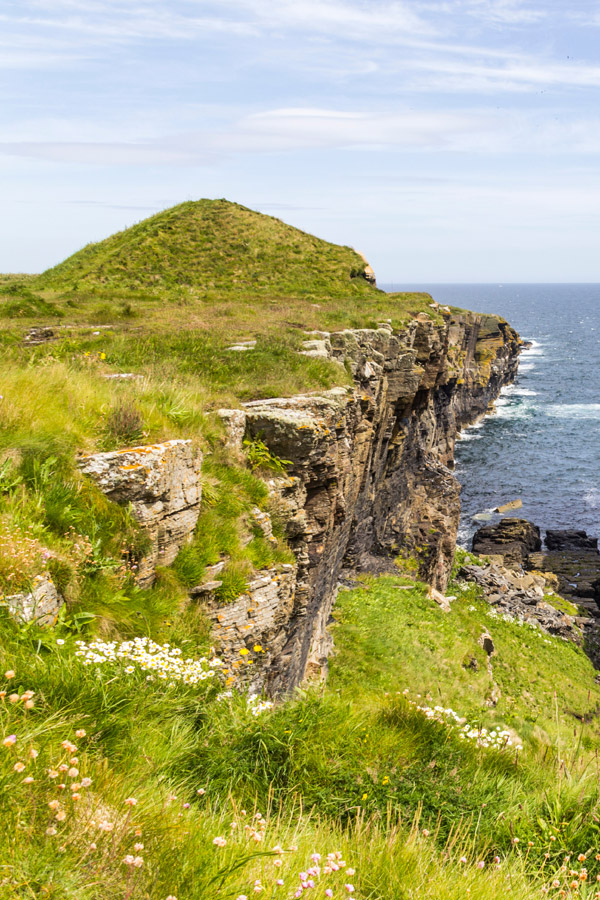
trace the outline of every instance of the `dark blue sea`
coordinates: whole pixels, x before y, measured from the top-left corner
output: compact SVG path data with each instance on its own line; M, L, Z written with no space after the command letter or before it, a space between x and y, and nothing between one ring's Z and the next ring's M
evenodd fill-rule
M600 284L525 284L485 285L434 284L395 286L396 290L426 290L439 302L503 316L533 347L521 354L517 382L503 390L494 413L464 432L456 447L456 474L462 485L462 517L460 541L465 546L479 524L472 518L512 499L522 498L523 508L514 514L545 528L581 528L600 538ZM492 523L502 517L493 515Z

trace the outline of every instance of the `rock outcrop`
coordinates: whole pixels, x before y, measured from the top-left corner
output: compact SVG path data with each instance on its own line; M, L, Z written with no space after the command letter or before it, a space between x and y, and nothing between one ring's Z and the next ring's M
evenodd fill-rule
M195 451L190 440L172 440L164 443L84 456L78 462L80 470L92 479L111 500L122 505L130 506L133 514L150 539L151 549L138 564L138 582L142 587L151 584L154 578L156 565L169 565L193 533L199 516L201 497L201 455Z
M561 605L561 599L548 590L547 580L542 573L520 573L497 564L465 565L458 572L459 579L479 585L483 590L483 595L486 600L498 613L531 625L549 634L558 635L578 644L582 642L582 630L587 626L593 626L593 620L588 617L567 614L555 606L552 600Z
M504 384L511 382L516 372L520 342L515 332L501 319L468 313L433 318L423 312L399 334L386 322L375 329L311 333L305 352L336 360L352 374L354 386L315 394L245 403L243 431L239 414L221 411L225 423L231 425L230 446L241 444L242 435L263 440L273 454L292 462L288 475L275 477L269 482L273 503L297 559L295 596L287 620L279 619L281 650L263 670L265 683L271 692L289 691L307 675L321 673L332 645L327 629L342 565L374 572L394 569L394 559L401 553L416 555L421 577L442 593L447 585L459 521L459 485L451 472L457 430L484 415Z
M34 578L31 591L4 597L0 599L0 607L4 607L18 621L24 623L34 622L41 626L54 624L61 609L65 603L58 593L56 587L48 575L42 574Z
M506 566L510 568L518 568L526 566L530 555L540 550L542 545L539 528L526 520L512 517L502 519L497 525L485 526L479 529L473 537L472 548L477 555L496 556L502 557Z

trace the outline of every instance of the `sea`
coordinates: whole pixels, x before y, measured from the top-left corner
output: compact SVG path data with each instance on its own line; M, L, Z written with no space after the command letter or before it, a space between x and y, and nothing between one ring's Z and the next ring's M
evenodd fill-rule
M492 525L502 517L492 510L509 501L520 499L523 507L512 514L536 523L542 529L583 529L595 537L600 537L600 284L431 284L427 285L394 285L395 290L421 290L429 292L437 302L503 316L532 347L521 354L516 383L503 389L494 413L464 431L456 445L456 474L462 486L461 498L462 510L459 543L467 548L474 532L489 514Z

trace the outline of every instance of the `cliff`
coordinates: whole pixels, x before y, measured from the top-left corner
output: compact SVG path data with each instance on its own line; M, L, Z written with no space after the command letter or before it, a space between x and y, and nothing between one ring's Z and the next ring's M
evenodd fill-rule
M235 660L236 644L245 634L248 646L260 645L262 651L252 675L253 684L274 693L290 690L307 676L322 671L332 646L327 627L343 567L373 572L392 571L398 554L415 555L421 577L443 593L452 564L460 512L460 487L451 470L457 431L481 417L516 372L520 338L502 319L463 312L436 322L422 313L402 332L395 333L386 322L376 329L312 334L308 352L325 354L350 369L355 386L288 398L248 402L242 411L222 411L233 444L241 447L242 436L264 440L272 453L291 462L289 474L269 480L273 508L285 524L287 538L296 556L295 593L290 602L289 576L285 578L281 605L276 604L279 582L273 579L270 604L243 601L214 616L218 630Z

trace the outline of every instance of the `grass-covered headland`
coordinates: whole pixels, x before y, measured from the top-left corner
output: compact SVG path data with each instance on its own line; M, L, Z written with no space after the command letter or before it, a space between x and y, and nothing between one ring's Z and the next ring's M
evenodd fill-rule
M365 900L599 897L600 688L590 662L580 648L515 621L494 617L476 588L455 581L450 615L428 599L426 587L402 575L363 579L339 595L333 628L336 649L327 682L277 702L232 692L201 610L187 595L213 564L226 557L219 600L235 599L255 570L289 561L291 555L274 516L275 541L267 541L252 521L253 508L269 509L264 465L277 464L253 447L245 460L228 454L216 408L348 382L342 366L298 354L306 330L369 326L388 318L396 328L430 304L428 295L384 295L363 279L363 258L224 200L181 205L82 251L41 276L3 276L0 283L0 597L28 590L37 574L48 572L67 602L54 628L19 623L0 610L0 898L53 898L57 900L229 900L356 897ZM135 585L135 566L146 549L145 536L128 510L110 502L77 470L75 454L176 437L191 438L204 452L202 510L193 542L144 590ZM231 352L227 348L239 340L257 340L252 352ZM52 331L43 344L27 339L33 327ZM489 635L496 651L489 659L480 638ZM242 663L250 666L263 649L257 644Z

